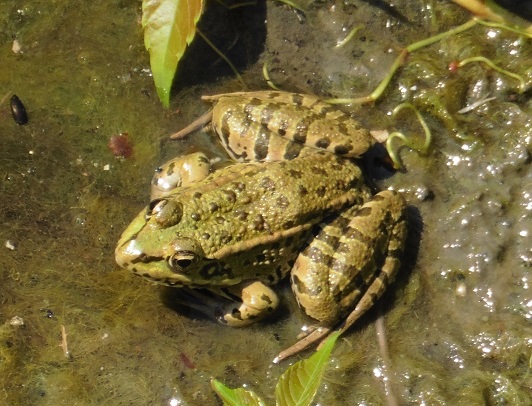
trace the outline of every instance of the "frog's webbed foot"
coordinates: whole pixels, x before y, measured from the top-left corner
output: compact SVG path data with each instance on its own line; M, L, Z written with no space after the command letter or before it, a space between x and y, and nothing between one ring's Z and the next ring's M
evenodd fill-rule
M235 296L242 301L233 301L221 307L221 311L217 316L217 320L223 324L226 324L232 327L242 327L253 323L269 315L278 307L279 301L277 294L272 289L261 282L257 281L249 281L223 289L227 292L226 297Z
M338 332L342 333L349 329L367 310L373 303L373 299L369 296L364 296L354 309L335 329L330 327L318 327L316 328L304 337L288 348L280 352L273 362L277 363L285 359L301 352L312 345L319 343L316 349L319 349L328 336L334 332Z
M228 287L209 287L208 292L203 292L197 289L182 289L180 293L179 303L195 310L221 323L233 327L243 327L251 324L271 314L278 306L279 302L278 297L272 289L258 281L248 281L237 285ZM209 295L210 291L214 295Z

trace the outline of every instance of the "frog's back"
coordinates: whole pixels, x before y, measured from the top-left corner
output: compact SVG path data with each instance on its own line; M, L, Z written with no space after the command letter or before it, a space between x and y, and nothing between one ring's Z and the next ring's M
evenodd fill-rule
M200 183L180 190L170 197L183 205L182 221L171 229L171 234L196 240L203 247L206 257L218 258L228 251L237 252L247 250L268 240L275 241L276 236L294 234L318 222L328 214L346 205L361 204L369 195L360 170L354 162L339 158L327 152L319 152L290 161L263 164L252 163L228 167L217 171Z

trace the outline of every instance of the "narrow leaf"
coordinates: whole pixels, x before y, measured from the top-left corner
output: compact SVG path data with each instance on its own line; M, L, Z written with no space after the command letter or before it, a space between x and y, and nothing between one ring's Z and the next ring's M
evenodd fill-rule
M242 388L233 389L229 388L220 382L215 379L211 379L211 387L218 395L223 401L225 406L265 406L264 402L252 391L247 390Z
M179 61L184 53L187 46L193 40L196 30L196 25L203 11L203 0L142 0L142 23L144 30L144 38L145 46L150 54L150 64L155 84L159 98L166 108L169 104L170 90Z
M334 333L325 342L323 346L309 358L298 362L290 366L283 374L280 378L275 391L277 403L278 406L308 406L314 398L317 391L327 363L335 343L340 333Z

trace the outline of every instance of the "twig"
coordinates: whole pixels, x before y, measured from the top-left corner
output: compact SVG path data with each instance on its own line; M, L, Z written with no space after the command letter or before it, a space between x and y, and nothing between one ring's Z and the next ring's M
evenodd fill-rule
M65 357L69 358L70 360L72 357L72 356L68 348L67 337L66 329L64 325L61 325L61 332L62 340L60 344L59 345L63 350Z

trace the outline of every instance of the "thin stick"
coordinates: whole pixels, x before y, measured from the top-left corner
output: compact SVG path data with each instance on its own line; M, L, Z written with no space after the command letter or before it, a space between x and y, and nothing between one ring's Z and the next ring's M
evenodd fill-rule
M175 133L170 135L170 139L183 139L191 133L205 126L211 122L212 118L212 109L206 113L201 116L186 127Z
M196 27L196 31L201 38L224 60L235 74L240 82L242 86L246 91L248 88L247 84L244 81L236 68L233 64L215 45Z
M63 350L65 357L70 358L71 358L71 354L68 348L67 337L66 329L64 325L61 325L61 333L62 339L61 344L58 345L63 349Z

